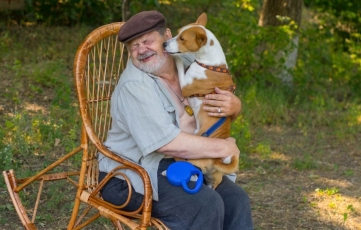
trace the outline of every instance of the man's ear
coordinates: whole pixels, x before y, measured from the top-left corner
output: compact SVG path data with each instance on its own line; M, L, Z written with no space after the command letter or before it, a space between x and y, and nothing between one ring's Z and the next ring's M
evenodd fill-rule
M166 41L167 40L168 40L172 38L172 34L170 29L168 27L165 32Z

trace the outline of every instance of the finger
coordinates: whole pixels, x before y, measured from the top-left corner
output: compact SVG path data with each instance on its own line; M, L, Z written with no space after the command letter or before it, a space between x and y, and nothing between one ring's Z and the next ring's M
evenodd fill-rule
M218 100L211 100L205 99L204 101L203 99L203 104L205 105L209 105L211 107L222 107L222 106L224 103L224 101Z
M214 103L216 105L214 106L203 106L203 110L207 111L205 112L219 113L218 108L220 108L220 112L223 114L227 115L228 116L227 114L229 114L231 110L229 109L231 108L225 107L224 108L223 103L218 102ZM218 103L218 107L217 105Z
M214 112L208 112L208 115L214 117L225 117L226 115L227 114L220 112L222 113Z
M219 94L213 94L211 95L207 95L205 99L204 98L203 103L208 105L215 106L222 106L226 104L229 104L232 99L230 96L223 95Z
M227 90L223 90L217 87L215 87L215 92L218 94L229 95L230 92Z
M226 116L226 114L222 109L221 107L213 107L209 108L208 116L209 115L210 116L221 117Z
M212 100L223 100L225 99L225 95L221 94L207 94L205 97L205 99Z
M220 107L216 107L212 106L213 107L208 106L204 106L203 109L207 112L219 113L218 112L218 108ZM221 110L222 112L222 109Z
M215 100L224 101L229 100L232 95L229 91L222 91L225 93L217 94L207 94L205 97L205 99L211 100Z
M229 137L225 139L235 142L233 143L236 143L236 139L232 137Z
M232 103L231 104L230 100L203 100L204 109L211 112L211 111L214 107L218 107L222 108L222 111L231 109Z
M223 90L217 87L215 87L215 92L218 94L230 96L234 94L232 91L228 90Z

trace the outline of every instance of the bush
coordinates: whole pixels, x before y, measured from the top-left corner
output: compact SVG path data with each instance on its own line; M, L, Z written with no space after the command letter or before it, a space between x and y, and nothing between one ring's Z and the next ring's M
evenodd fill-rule
M95 0L85 0L87 1L71 0L64 1L56 0L49 0L45 1L39 0L25 0L25 9L21 10L1 12L0 19L15 22L19 24L42 24L50 26L72 26L82 24L96 26L98 26L115 21L121 21L122 17L122 1L116 0L109 0L105 1Z

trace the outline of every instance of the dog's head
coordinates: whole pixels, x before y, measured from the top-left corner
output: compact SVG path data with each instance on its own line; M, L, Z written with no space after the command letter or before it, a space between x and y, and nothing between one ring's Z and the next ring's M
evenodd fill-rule
M200 49L207 44L207 35L205 27L207 22L207 17L206 13L202 13L198 18L196 22L183 27L178 30L178 35L164 43L163 44L165 51L171 54L190 53L195 53Z

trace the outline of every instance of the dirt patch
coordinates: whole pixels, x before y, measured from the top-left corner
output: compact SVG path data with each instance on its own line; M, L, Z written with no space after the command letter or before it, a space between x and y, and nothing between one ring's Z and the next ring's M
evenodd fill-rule
M260 157L255 153L253 157L254 167L241 173L238 178L240 183L248 192L252 200L253 214L256 229L361 229L361 178L357 175L361 174L360 165L361 159L360 142L356 140L345 143L340 143L330 140L324 139L315 145L317 133L305 135L292 129L276 133L271 129L265 129L264 135L260 136L263 141L268 140L272 142L273 151L268 157ZM298 162L305 153L309 153L312 158L307 162ZM309 169L296 170L302 163L306 165L311 163L314 165Z

